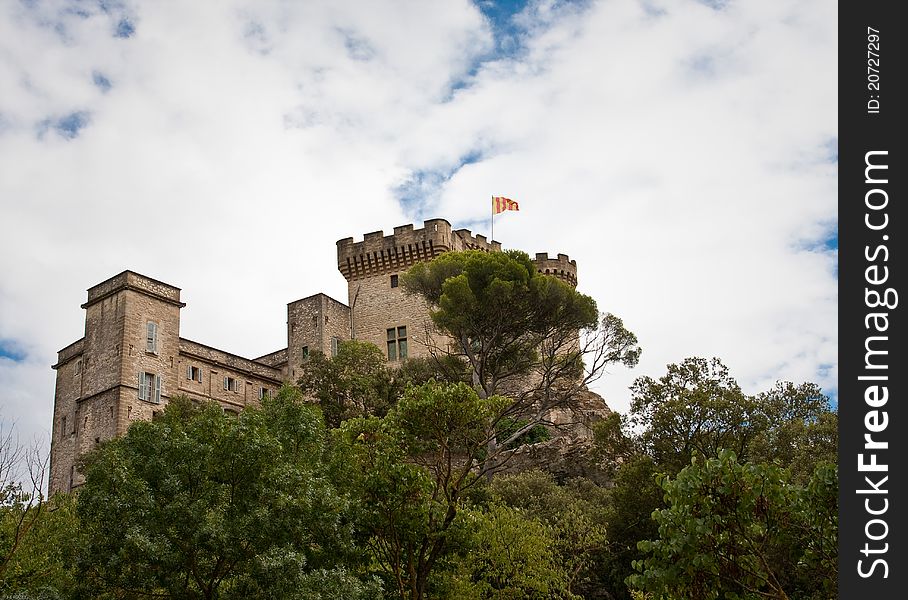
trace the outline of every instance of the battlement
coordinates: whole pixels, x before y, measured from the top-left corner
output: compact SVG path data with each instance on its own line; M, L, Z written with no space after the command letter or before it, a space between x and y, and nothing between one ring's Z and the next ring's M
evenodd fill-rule
M170 285L131 271L127 270L107 280L88 289L88 300L81 308L86 308L122 290L127 289L136 291L162 301L181 307L186 305L180 301L180 289Z
M450 223L443 219L425 220L423 229L414 229L412 224L395 227L392 235L385 236L383 231L377 231L365 234L363 241L354 243L352 236L337 241L338 268L348 282L386 273L405 270L417 262L429 260L453 248L455 243Z
M479 250L487 252L497 252L501 251L501 243L493 240L488 240L484 235L478 234L474 236L469 229L460 229L454 231L455 239L455 247L451 249L458 251L465 250Z
M557 258L549 258L548 253L544 253L536 253L534 261L537 267L538 272L558 278L575 287L577 286L577 268L576 261L570 259L568 255L558 253Z

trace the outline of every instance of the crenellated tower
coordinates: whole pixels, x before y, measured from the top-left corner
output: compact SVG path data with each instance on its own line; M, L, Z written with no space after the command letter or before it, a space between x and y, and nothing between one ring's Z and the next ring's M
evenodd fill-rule
M412 224L395 227L392 234L386 236L383 231L369 232L357 243L351 236L337 241L338 269L348 282L348 304L350 312L350 336L354 339L371 342L384 350L390 362L395 362L408 357L419 357L428 355L428 345L446 343L443 337L435 331L430 320L428 307L420 298L407 294L399 287L400 275L416 263L430 260L448 251L477 250L487 252L502 251L501 243L473 233L468 229L453 229L446 219L425 220L421 229L415 229ZM564 253L550 259L547 253L537 253L534 260L538 272L556 277L572 286L577 286L577 264Z

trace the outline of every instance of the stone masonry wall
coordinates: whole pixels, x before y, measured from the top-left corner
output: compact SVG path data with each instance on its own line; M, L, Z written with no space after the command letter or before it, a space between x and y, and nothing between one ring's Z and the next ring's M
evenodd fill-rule
M286 379L296 382L299 367L306 358L307 353L318 351L330 357L335 346L333 339L340 341L350 339L350 310L348 306L324 294L317 294L288 304L287 332L288 332L287 364L284 375Z
M56 371L56 389L52 432L49 486L51 490L70 491L70 467L74 464L77 453L76 428L77 420L77 402L81 394L82 377L81 373L82 339L61 351L61 360L53 367Z

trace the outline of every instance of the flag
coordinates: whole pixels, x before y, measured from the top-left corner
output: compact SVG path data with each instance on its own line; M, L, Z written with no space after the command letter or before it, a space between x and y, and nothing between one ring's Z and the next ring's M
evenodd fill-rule
M517 202L507 198L498 196L492 196L493 208L493 214L497 214L509 210L519 211L518 203Z

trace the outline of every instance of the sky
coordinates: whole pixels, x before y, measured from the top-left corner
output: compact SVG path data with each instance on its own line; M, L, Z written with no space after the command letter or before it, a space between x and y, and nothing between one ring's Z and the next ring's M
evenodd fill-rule
M614 410L627 411L634 378L664 375L666 366L690 356L720 357L748 394L768 389L776 380L812 381L837 398L837 5L823 0L616 0L503 2L458 0L260 1L0 0L0 420L25 440L50 438L56 352L83 336L86 289L127 268L182 288L181 336L250 358L286 347L286 303L321 291L346 302L346 283L337 270L335 240L434 218L489 236L491 195L508 196L521 208L496 217L495 236L507 249L567 254L578 262L579 288L638 335L643 354L636 369L612 368L595 386Z

